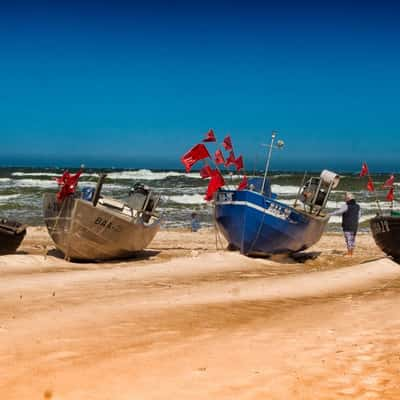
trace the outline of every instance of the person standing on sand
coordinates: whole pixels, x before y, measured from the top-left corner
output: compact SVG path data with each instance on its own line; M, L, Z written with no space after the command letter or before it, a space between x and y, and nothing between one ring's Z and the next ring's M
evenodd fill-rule
M200 224L198 217L199 216L195 213L192 213L191 216L191 231L193 232L197 232L200 228L201 227Z
M342 207L335 211L329 214L329 216L342 215L342 228L343 230L347 248L347 255L352 256L354 251L356 235L358 230L359 221L361 214L361 208L356 202L352 193L348 192L345 195L345 203Z

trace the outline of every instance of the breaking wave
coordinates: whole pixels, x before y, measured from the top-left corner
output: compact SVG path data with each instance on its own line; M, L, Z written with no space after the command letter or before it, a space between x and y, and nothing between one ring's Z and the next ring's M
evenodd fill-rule
M55 176L59 174L52 172L14 172L10 175L18 177L33 176Z
M299 187L295 186L285 186L277 184L272 184L271 187L273 193L287 195L295 195L298 193Z
M33 179L25 178L27 179L22 179L14 180L12 185L18 187L30 187L49 188L56 188L57 184L55 180L47 180Z
M61 176L63 172L61 171L57 171L59 172L13 172L11 175L14 177L53 177L51 178L59 177ZM97 177L100 175L97 173L84 173L80 176L85 177Z
M179 204L203 204L207 202L204 199L204 195L200 194L195 194L191 195L186 194L182 195L167 196L166 199L171 202Z
M12 199L14 199L20 197L20 194L12 194L10 195L0 195L0 203L3 203L8 201Z
M186 173L174 171L169 171L161 172L153 171L146 169L141 169L139 170L128 170L124 171L112 172L107 173L107 177L111 179L130 180L161 180L165 179L169 177L181 177L201 179L198 172ZM11 175L14 177L53 177L62 175L61 171L56 172L52 172L13 172ZM100 173L87 173L83 172L82 177L98 177Z
M7 183L1 186L3 187L28 188L42 188L57 189L58 187L57 182L53 179L37 179L26 178L22 179L17 179L5 181ZM80 181L79 184L80 187L87 185L92 185L95 183L88 181ZM113 186L118 186L117 184Z
M340 216L333 216L329 218L329 223L336 224L341 224L342 220L342 217ZM375 214L368 214L366 215L362 215L360 219L360 221L361 223L367 221L372 218L375 217Z
M165 179L169 177L182 177L200 179L199 173L185 173L173 171L163 172L154 172L150 170L144 169L133 171L128 171L114 172L108 173L107 177L111 179L132 180L161 180Z
M375 201L370 201L372 202L358 202L359 205L361 209L361 213L365 210L375 210L379 209ZM335 209L339 208L344 204L343 200L337 202L333 201L328 201L326 206L330 209ZM385 201L381 201L380 204L381 209L384 210L390 209L390 203Z

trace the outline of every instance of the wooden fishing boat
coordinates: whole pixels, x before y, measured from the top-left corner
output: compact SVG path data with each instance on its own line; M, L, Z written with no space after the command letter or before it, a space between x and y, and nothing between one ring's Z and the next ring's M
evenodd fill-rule
M397 260L400 260L400 216L397 212L392 212L391 215L378 215L370 220L370 227L375 241L378 246L383 252Z
M15 252L20 245L26 234L26 230L27 226L16 221L5 219L0 219L0 255L10 254Z
M101 196L101 189L106 175L102 175L92 198L81 198L75 194L67 197L60 203L55 194L50 193L44 194L43 205L44 219L49 233L58 249L65 255L66 259L87 260L105 260L129 257L148 246L160 228L160 217L154 212L159 200L159 196L146 189L143 185L139 185L131 191L127 203Z

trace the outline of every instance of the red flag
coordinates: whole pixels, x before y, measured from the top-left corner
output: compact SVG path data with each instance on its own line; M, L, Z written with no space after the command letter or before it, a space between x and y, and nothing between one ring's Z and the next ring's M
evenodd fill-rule
M76 174L72 175L67 171L65 171L61 177L56 179L57 182L60 187L60 189L58 193L57 194L57 199L60 203L61 202L68 196L75 193L76 187L78 183L79 178L83 171L81 168Z
M393 202L394 200L394 187L392 186L388 192L386 196L386 200L390 202Z
M373 181L371 177L368 178L367 189L368 191L373 192L375 191L374 185Z
M69 172L70 171L66 170L64 171L62 176L57 178L57 176L55 179L58 185L63 185L67 180L70 176Z
M383 188L389 188L393 186L395 178L393 174L392 174L388 180L386 180L385 184L384 182Z
M246 175L244 175L242 180L238 186L238 190L242 190L247 188L248 184L248 180Z
M224 164L225 162L225 160L222 152L219 148L215 153L215 155L214 159L216 164Z
M190 172L191 169L194 164L198 161L206 158L210 158L209 152L205 146L206 145L200 144L198 144L181 157L181 162L184 164L186 172Z
M361 177L365 176L369 174L369 170L367 164L365 162L362 164L362 168L360 173L360 177Z
M208 178L212 176L212 170L210 166L209 165L205 165L200 171L200 175L202 179Z
M213 129L210 129L206 134L205 139L203 139L203 142L216 142L216 139Z
M235 165L235 156L233 151L232 150L229 154L228 158L226 159L225 166L227 167L231 165Z
M243 159L242 155L241 155L236 159L235 159L234 163L236 167L236 170L239 171L244 168Z
M232 140L231 142L231 138L229 135L225 137L222 144L226 151L232 151L233 149Z
M225 182L223 177L219 171L220 170L213 170L212 173L211 179L209 183L205 197L205 200L208 201L212 200L213 198L214 193L221 187L225 185Z

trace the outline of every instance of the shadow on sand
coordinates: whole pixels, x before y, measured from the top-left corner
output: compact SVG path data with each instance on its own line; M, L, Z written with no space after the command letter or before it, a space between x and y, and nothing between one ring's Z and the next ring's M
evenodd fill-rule
M135 253L128 257L111 259L112 260L87 260L71 259L70 262L80 264L100 263L115 264L122 262L136 261L140 261L147 260L158 255L161 252L154 250L143 250ZM65 255L59 250L55 249L52 249L47 252L47 256L51 256L60 259L65 259Z
M263 259L269 259L273 261L284 263L304 263L310 260L314 260L321 256L322 252L320 251L311 251L309 252L301 252L289 254L284 253L280 254L280 253L268 255L248 255L248 257L258 259L256 258ZM228 251L238 251L238 249L233 246L229 246L225 249Z

